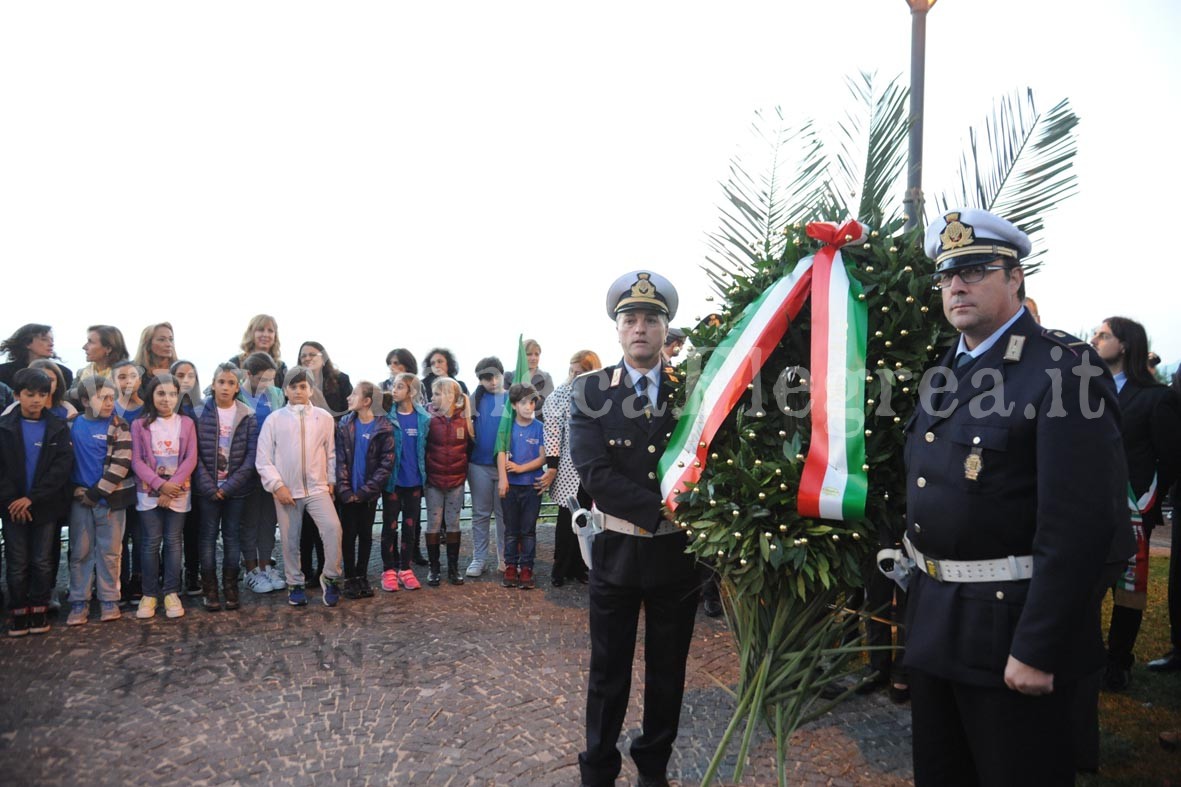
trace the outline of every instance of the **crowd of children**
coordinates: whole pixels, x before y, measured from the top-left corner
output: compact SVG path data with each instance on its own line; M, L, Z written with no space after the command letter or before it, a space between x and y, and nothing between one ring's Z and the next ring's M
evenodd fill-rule
M96 594L100 621L117 620L131 607L139 619L153 618L161 601L167 618L184 616L183 595L197 595L208 612L239 609L239 581L254 593L285 591L291 606L308 604L307 587L319 584L324 605L375 595L367 574L379 501L381 590L420 589L413 566L427 566L427 585L441 585L444 544L449 584L482 575L495 559L505 587L534 588L535 531L542 495L556 473L559 456L547 457L542 423L535 416L547 391L520 382L506 388L503 364L493 356L479 362L477 394L469 398L450 350L433 348L425 358L431 374L421 381L415 357L403 347L388 353L389 380L351 384L318 342L303 342L296 367L282 363L277 323L268 314L251 318L237 354L217 367L204 390L195 365L176 356L172 325L162 322L144 328L134 357L116 326L91 325L83 348L88 364L74 374L57 362L50 325L26 324L0 345L10 361L0 366L0 497L10 637L49 631L61 548L61 528L69 527L68 626L87 624ZM473 558L461 571L459 520L467 487L472 495ZM533 381L550 378L534 369L540 346L527 343ZM426 498L426 559L420 553L420 512ZM281 572L274 557L276 526L283 558Z

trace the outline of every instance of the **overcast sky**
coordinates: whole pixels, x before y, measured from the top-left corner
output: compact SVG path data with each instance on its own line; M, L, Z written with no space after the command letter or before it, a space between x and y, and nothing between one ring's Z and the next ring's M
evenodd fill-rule
M479 356L498 353L510 365L518 332L543 344L542 365L561 377L571 352L586 347L613 361L619 352L604 304L607 285L622 272L645 265L671 277L682 295L681 325L707 312L702 264L731 156L747 143L754 110L783 105L790 116L832 122L848 104L843 79L863 68L887 76L908 73L910 17L903 0L696 3L630 2L388 3L7 3L0 14L0 254L4 275L1 334L31 320L53 324L60 356L80 367L86 324L113 323L133 342L144 324L172 320L179 353L197 362L203 379L234 351L252 313L276 314L286 358L293 360L300 340L318 339L352 379L383 377L386 350L404 345L420 356L437 343L454 348L467 381ZM1048 0L941 0L928 16L925 189L949 189L966 133L1006 93L1032 86L1043 109L1068 96L1081 119L1077 165L1081 191L1048 220L1046 268L1029 281L1046 323L1076 333L1117 312L1143 321L1166 363L1181 356L1174 234L1176 200L1180 11L1170 0L1094 4L1082 13Z

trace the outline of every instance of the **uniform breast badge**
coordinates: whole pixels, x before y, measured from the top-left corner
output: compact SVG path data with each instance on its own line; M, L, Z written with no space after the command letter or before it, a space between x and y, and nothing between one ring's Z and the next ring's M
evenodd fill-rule
M974 447L966 458L964 464L964 476L966 480L977 481L979 474L983 469L982 450L978 447Z

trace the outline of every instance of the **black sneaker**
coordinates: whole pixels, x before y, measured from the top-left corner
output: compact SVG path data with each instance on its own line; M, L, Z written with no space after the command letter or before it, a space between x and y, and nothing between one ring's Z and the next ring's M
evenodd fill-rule
M432 587L439 587L441 580L440 572L432 568L428 571L427 584Z
M374 596L374 592L371 587L367 576L358 579L359 587L359 598L370 598Z
M358 579L350 577L345 580L342 595L348 599L353 600L361 598L361 596Z
M41 609L30 613L28 617L28 633L40 634L49 633L50 627L46 609Z
M192 596L198 596L203 594L203 589L200 579L199 572L192 570L185 570L185 595Z
M13 612L8 632L9 637L19 637L29 635L30 617L27 611L21 610Z

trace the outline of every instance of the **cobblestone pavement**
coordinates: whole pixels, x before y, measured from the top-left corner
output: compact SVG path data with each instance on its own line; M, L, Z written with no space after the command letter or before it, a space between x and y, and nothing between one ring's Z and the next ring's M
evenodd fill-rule
M490 574L459 587L422 588L324 607L317 591L306 608L290 608L282 592L259 596L243 589L241 611L205 613L190 596L185 618L98 623L96 608L87 626L67 629L59 619L49 635L0 640L0 769L9 784L577 785L588 647L585 586L549 587L553 526L539 529L539 587L535 591L507 590ZM792 785L910 784L909 713L879 695L853 699L797 733L791 751ZM707 767L734 705L720 683L733 686L736 676L733 644L722 623L700 615L692 648L681 730L670 767L670 778L696 785ZM741 784L774 783L773 752L766 738L756 748ZM624 735L638 734L642 680L642 645ZM626 754L623 778L634 781L635 773ZM463 566L471 543L465 532Z

